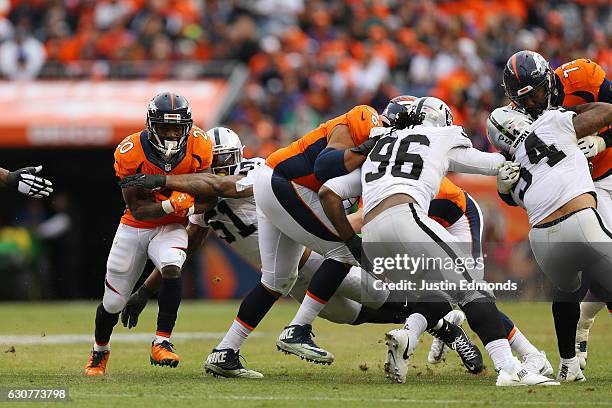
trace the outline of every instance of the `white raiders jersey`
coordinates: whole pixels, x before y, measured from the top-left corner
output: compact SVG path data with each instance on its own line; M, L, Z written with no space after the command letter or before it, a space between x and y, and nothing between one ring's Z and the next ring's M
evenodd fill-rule
M204 227L210 227L215 230L218 237L226 241L239 254L257 267L261 264L259 251L256 208L254 196L237 199L220 199L215 207L202 214L192 215L189 219L191 223ZM250 171L261 165L265 164L265 160L260 158L253 158L249 159L243 159L234 172L234 175L245 175Z
M572 119L575 113L559 108L546 111L535 121L531 124L525 138L518 146L513 160L521 164L520 178L511 192L512 198L527 211L530 224L535 225L573 198L588 192L594 192L595 188L591 177L587 160L577 145L577 139Z
M362 167L363 212L364 216L386 198L396 194L406 194L411 196L427 214L432 198L437 195L441 181L449 170L491 175L496 175L499 167L505 160L501 154L481 152L473 148L471 142L465 135L462 128L458 126L434 127L420 125L415 127L399 130L392 130L380 139L368 156Z

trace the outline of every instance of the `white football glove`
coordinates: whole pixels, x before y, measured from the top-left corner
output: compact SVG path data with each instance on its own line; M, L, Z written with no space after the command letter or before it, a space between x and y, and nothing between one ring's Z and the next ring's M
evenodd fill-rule
M520 164L510 161L506 161L499 169L497 177L497 188L500 193L506 194L513 188L514 184L518 181L520 174Z
M605 141L602 137L598 136L587 136L578 140L578 145L581 150L586 157L589 158L596 156L599 153L606 149L606 145Z
M22 194L35 198L39 198L48 197L53 191L52 184L49 180L33 175L42 171L42 166L38 166L34 167L26 167L9 173L7 179L7 185L12 187Z

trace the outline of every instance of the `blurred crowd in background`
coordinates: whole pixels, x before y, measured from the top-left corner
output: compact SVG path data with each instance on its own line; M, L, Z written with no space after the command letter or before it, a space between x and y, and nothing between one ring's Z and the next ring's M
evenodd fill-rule
M408 0L94 0L0 0L0 76L10 80L73 78L99 81L124 77L150 79L175 78L196 79L203 74L199 67L206 63L243 64L250 70L247 82L236 103L223 119L223 124L238 132L247 147L246 155L265 157L274 150L300 137L323 121L346 111L356 104L368 104L381 111L390 99L398 94L433 95L445 100L453 111L456 123L464 126L475 147L485 151L491 149L485 134L485 120L491 110L506 102L500 82L502 69L508 57L519 49L536 50L549 59L553 68L576 58L586 57L598 62L608 73L612 67L612 19L608 0L539 1L535 0L462 0L458 1Z
M145 62L138 73L146 78L192 78L201 71L189 68L207 61L232 61L248 65L250 73L245 92L224 122L245 138L252 154L265 156L317 126L322 121L361 102L382 110L390 98L400 93L438 96L452 107L457 123L464 125L478 148L489 147L482 126L489 111L504 101L499 77L506 59L518 49L537 50L550 60L553 67L579 57L588 57L602 65L607 72L612 68L612 18L608 0L547 1L515 0L406 1L400 0L96 0L0 0L0 72L8 79L29 79L44 77L67 77L101 79L131 74L124 70L112 70L113 64Z

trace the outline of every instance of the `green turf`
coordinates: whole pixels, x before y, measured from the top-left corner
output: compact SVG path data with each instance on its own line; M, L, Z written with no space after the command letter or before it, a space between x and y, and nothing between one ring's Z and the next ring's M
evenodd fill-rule
M487 356L485 361L489 370L478 376L467 374L454 354L444 363L433 367L425 363L430 339L427 335L415 354L406 384L391 384L383 377L382 362L386 350L381 338L391 326L374 325L353 327L333 324L320 319L315 322L316 342L336 354L336 362L330 366L315 365L277 352L274 340L296 310L295 303L288 301L277 304L258 329L260 336L250 339L242 349L249 366L264 373L264 380L232 380L203 376L201 369L203 359L218 341L177 341L175 345L183 360L176 369L149 366L149 344L113 342L107 377L103 378L87 378L81 375L91 345L85 342L61 345L13 345L16 351L8 353L9 345L2 345L0 352L0 387L69 387L72 405L131 407L170 406L339 406L361 407L403 402L417 407L502 406L612 406L612 351L606 346L612 327L612 321L602 312L596 322L590 343L590 361L586 372L587 382L550 388L499 388L494 386L495 376ZM94 303L0 303L0 339L5 335L89 334L93 331ZM548 303L504 304L503 309L536 344L547 352L555 370L558 363L554 333ZM238 303L183 302L175 332L224 332L235 315ZM155 307L150 307L143 314L137 332L150 333L154 329ZM127 333L127 329L118 326L115 333Z

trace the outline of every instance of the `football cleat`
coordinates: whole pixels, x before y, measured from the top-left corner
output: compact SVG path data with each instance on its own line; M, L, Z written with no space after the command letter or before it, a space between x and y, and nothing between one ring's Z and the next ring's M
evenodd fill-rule
M333 354L321 348L314 343L313 339L312 326L308 324L306 325L293 325L285 327L276 342L278 351L282 351L286 354L293 354L312 362L323 364L331 364L335 358Z
M164 342L158 343L153 342L152 345L150 357L150 361L151 365L165 366L169 366L173 368L177 367L179 363L180 359L179 355L175 353L173 344L166 340L162 341Z
M500 370L496 381L496 386L551 386L558 385L560 383L548 377L535 373L530 372L523 368L516 357L515 360L510 371L503 369Z
M442 340L434 336L433 338L428 355L428 362L431 364L437 364L445 360L446 354L448 353L449 349ZM453 310L443 317L445 320L458 326L462 324L465 318L465 314L459 310Z
M447 321L443 328L435 331L430 331L431 334L442 341L451 349L457 352L467 370L473 374L478 374L483 370L484 366L482 355L476 344L472 343L467 335L461 327Z
M530 353L524 356L522 366L528 371L534 373L543 375L548 376L553 374L553 370L552 366L548 360L544 351L541 351L537 353Z
M576 357L569 359L561 359L559 366L559 370L557 376L557 380L565 382L582 382L586 381L586 379L582 372L578 358Z
M88 376L100 376L105 375L106 365L108 361L110 353L110 350L102 351L98 351L92 350L89 360L85 368L84 374Z
M398 383L405 383L408 369L408 364L409 358L414 352L416 345L411 345L410 342L409 329L394 329L385 334L385 343L387 346L387 356L385 366L385 373L387 377Z
M211 353L208 356L204 364L204 371L211 374L215 377L219 376L229 378L243 378L258 379L263 378L263 374L256 371L245 368L241 363L240 358L239 350L229 349L213 349Z
M585 340L576 343L576 357L577 357L579 361L580 369L583 370L586 368L587 364L588 353L587 348L587 341Z

